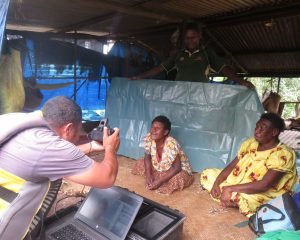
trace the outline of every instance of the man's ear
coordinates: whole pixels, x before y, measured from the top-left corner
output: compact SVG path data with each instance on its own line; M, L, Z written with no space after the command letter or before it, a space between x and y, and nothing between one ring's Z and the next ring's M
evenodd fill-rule
M64 132L66 136L70 136L68 135L72 132L73 124L74 123L68 123L62 128L64 128Z

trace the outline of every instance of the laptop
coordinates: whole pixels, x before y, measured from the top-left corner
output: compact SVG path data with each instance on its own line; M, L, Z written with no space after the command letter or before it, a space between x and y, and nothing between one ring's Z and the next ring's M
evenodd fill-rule
M135 194L121 188L115 186L107 189L92 188L84 201L74 216L68 219L63 219L59 225L46 230L46 240L68 240L72 239L85 240L97 240L99 239L121 240L125 239L138 212L143 202L143 198Z

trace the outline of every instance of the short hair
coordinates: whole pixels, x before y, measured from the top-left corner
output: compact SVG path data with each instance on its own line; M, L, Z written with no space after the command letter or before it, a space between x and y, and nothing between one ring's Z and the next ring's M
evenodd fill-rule
M49 124L50 125L54 127L61 127L66 124L71 123L78 123L82 121L82 112L80 106L75 102L72 100L64 96L59 96L52 98L46 102L42 108L43 117Z
M170 120L165 116L161 115L156 117L152 120L152 125L155 122L159 122L163 124L164 128L168 130L170 133L171 129L171 124Z
M267 121L271 122L272 126L277 129L281 132L285 129L285 125L284 121L278 114L272 113L265 113L261 115L260 120L262 119L269 120Z
M190 30L190 31L194 31L197 32L201 37L201 31L198 23L194 22L190 22L192 23L187 23L184 29L185 33Z

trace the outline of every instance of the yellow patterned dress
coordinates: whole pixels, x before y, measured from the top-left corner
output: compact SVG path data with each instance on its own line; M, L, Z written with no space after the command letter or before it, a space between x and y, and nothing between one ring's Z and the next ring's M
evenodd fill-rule
M224 182L220 184L220 188L227 186L249 183L261 180L267 172L270 169L285 173L277 185L262 193L255 194L235 193L232 194L232 200L238 204L241 213L249 217L254 214L259 206L284 193L292 190L293 187L297 180L295 153L292 149L283 144L271 149L263 151L257 151L258 143L254 138L250 138L242 144L238 152L238 163ZM221 169L205 169L200 176L200 182L203 187L210 192L217 177L221 171Z
M169 194L177 190L181 190L191 185L194 179L191 167L187 158L179 144L173 137L169 136L166 138L162 153L161 160L157 158L156 144L154 140L151 139L151 135L149 132L144 139L144 146L145 154L151 155L151 160L153 169L152 172L154 179L162 177L171 167L178 155L181 163L181 171L173 177L167 182L163 184L157 189L159 193ZM136 175L145 176L144 158L138 160L132 170L132 174Z

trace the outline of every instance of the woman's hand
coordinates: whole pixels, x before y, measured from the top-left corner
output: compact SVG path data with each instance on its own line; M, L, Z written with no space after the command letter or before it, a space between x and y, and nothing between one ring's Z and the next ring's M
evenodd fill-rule
M154 180L152 175L148 176L146 176L146 185L149 189L149 186L152 186Z
M162 183L161 182L160 180L155 180L151 183L153 184L148 185L148 189L153 190L154 190L160 187Z
M221 195L221 190L219 184L218 182L217 184L216 180L212 188L210 194L211 192L212 197L215 198L219 199Z
M220 200L221 200L221 206L225 207L229 207L232 206L232 202L231 199L232 195L232 191L230 187L230 186L226 187L223 187Z

